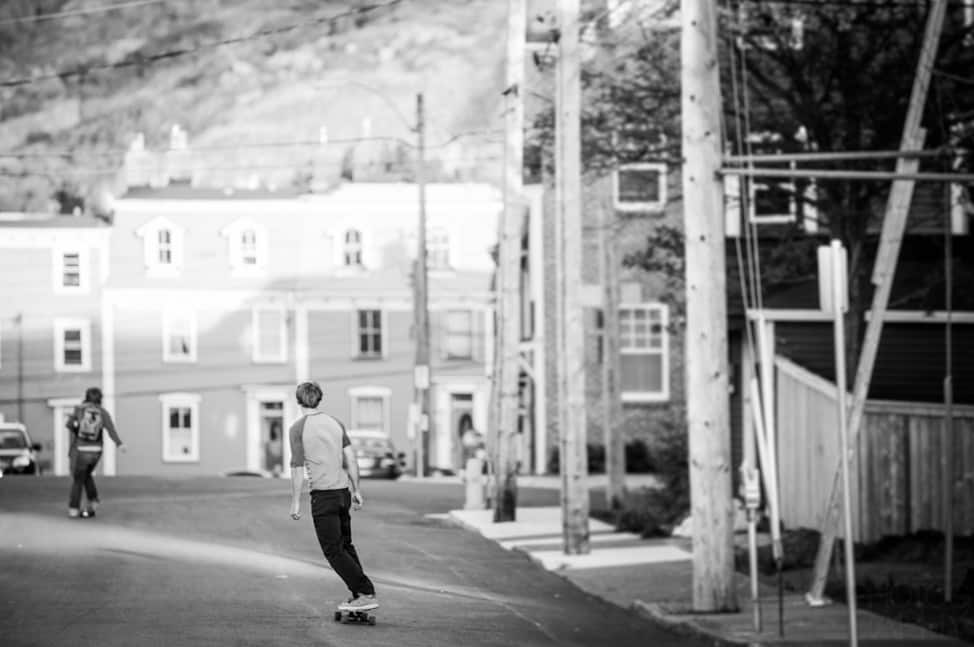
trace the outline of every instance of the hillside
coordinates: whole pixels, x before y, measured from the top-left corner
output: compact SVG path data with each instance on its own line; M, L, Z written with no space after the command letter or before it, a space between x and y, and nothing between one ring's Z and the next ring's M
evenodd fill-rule
M44 210L57 190L91 197L114 185L124 153L137 133L144 133L147 149L168 147L170 129L177 123L187 132L191 149L209 151L201 182L219 185L244 174L274 185L291 184L307 165L324 126L331 155L340 157L364 135L399 149L400 157L412 155L415 138L406 125L415 123L416 93L425 93L430 157L452 160L453 177L488 179L494 176L499 148L496 131L500 126L505 3L494 0L402 0L383 6L391 0L140 0L5 0L0 5L0 210ZM40 20L30 17L54 12L68 15ZM112 4L125 5L109 11L91 11Z

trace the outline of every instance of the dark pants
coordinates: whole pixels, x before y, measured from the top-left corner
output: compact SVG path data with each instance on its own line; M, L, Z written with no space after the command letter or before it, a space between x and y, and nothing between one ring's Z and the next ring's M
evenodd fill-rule
M83 487L89 503L98 501L98 495L94 480L92 475L101 457L101 452L86 452L76 451L71 457L71 467L73 479L69 502L69 508L78 509L80 505L82 489Z
M311 509L316 534L323 553L329 564L345 583L355 598L361 595L374 595L375 591L372 583L364 573L360 560L352 543L350 511L351 503L351 495L348 489L339 490L315 490L311 492Z

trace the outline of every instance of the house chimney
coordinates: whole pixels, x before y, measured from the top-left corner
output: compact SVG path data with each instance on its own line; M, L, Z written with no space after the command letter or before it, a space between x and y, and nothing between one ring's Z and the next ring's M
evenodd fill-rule
M166 174L169 182L190 183L192 178L191 164L192 160L188 147L188 134L176 123L171 129L169 149L166 153Z

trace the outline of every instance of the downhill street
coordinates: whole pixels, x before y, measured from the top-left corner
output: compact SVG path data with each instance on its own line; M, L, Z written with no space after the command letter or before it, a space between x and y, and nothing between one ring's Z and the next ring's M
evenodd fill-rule
M695 645L694 640L666 633L634 614L583 593L565 580L483 538L426 516L462 506L461 486L411 482L363 482L367 507L353 516L355 543L381 598L377 626L339 625L332 621L333 606L347 594L341 582L325 564L314 537L307 509L299 522L288 519L288 481L244 478L170 480L128 477L99 479L104 504L95 520L72 520L65 517L68 480L57 478L6 478L0 480L0 602L3 606L0 634L4 646L41 645L393 645L397 646L462 645ZM558 491L523 490L521 496L525 505L556 505Z

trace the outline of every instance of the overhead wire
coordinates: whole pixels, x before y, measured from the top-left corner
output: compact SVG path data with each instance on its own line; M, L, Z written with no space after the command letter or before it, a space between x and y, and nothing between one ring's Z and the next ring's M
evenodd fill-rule
M131 1L78 9L0 19L0 26L12 24L24 24L77 16L108 12L118 10L155 4L162 4L167 0L131 0Z
M251 33L198 44L190 47L172 49L148 54L134 53L119 61L108 63L87 63L68 69L64 69L50 73L10 79L0 80L0 87L11 88L54 80L62 80L83 77L95 71L101 71L143 67L152 64L196 54L202 51L288 33L310 26L325 24L331 24L344 18L368 14L400 4L404 0L388 0L383 3L365 5L332 15L308 19L299 23L292 23L275 27L262 28Z

